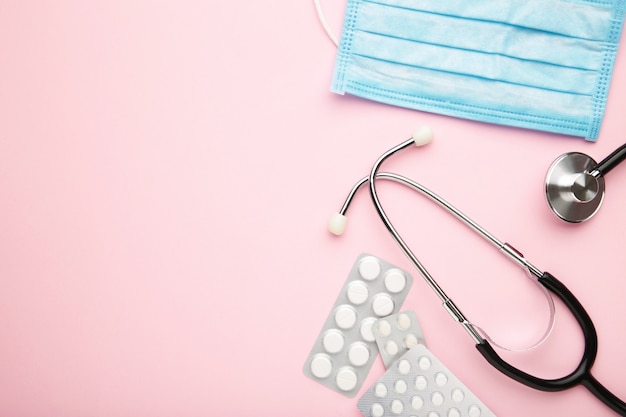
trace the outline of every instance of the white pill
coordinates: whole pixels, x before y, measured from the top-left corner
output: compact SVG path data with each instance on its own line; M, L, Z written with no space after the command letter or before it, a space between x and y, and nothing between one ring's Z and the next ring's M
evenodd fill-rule
M462 390L457 388L452 391L452 398L455 402L459 402L463 401L465 396L463 391Z
M471 405L469 408L468 413L469 417L480 417L481 413L481 409L476 405Z
M330 359L325 355L316 355L311 362L310 369L313 375L318 378L325 378L329 376L331 372L332 368L332 363Z
M400 374L405 375L409 373L411 369L411 366L409 361L405 359L401 359L403 360L398 361L398 370Z
M357 384L357 376L355 372L351 369L347 368L343 368L337 373L336 378L336 384L339 389L343 391L349 391L353 389Z
M389 295L385 294L379 294L374 297L372 307L374 312L377 316L382 317L386 316L392 313L395 306L393 301Z
M433 411L431 411L428 415L427 417L440 417L438 413Z
M388 391L386 386L382 383L377 383L375 386L374 391L374 395L379 398L383 398L387 395Z
M379 262L376 258L372 257L365 257L360 260L359 266L359 272L362 277L367 280L372 280L376 279L379 275L381 271L381 267Z
M370 352L366 345L362 343L358 342L352 344L349 349L348 353L348 357L351 364L355 366L361 366L365 365L368 361L370 357Z
M448 380L447 376L443 373L440 372L435 375L435 383L439 386L441 387L445 385L448 381Z
M354 305L359 305L363 303L368 299L369 295L368 286L364 283L359 281L355 281L350 284L347 290L347 297L351 303L356 304Z
M397 354L399 350L398 345L393 341L389 341L385 344L384 349L386 354L392 356Z
M403 402L397 399L391 402L391 412L395 414L400 414L403 412L404 408Z
M428 357L424 356L421 356L418 361L418 365L421 370L428 370L431 366L432 362L431 361Z
M382 319L378 321L377 326L379 334L383 337L388 337L391 333L391 326L387 320Z
M407 330L410 328L411 324L411 318L406 314L402 313L397 316L397 325L400 330Z
M421 391L422 390L426 389L427 385L428 387L428 382L426 378L422 375L420 375L416 377L415 382L415 388Z
M335 353L339 352L343 349L344 345L344 337L339 331L335 330L330 330L324 335L323 340L323 345L325 350L329 353Z
M400 379L395 382L394 387L397 393L402 394L403 394L406 392L408 387L406 382L404 380Z
M384 414L384 407L380 404L376 403L372 405L371 410L371 416L374 417L382 417Z
M356 312L351 307L346 305L342 305L336 310L335 315L335 321L338 327L342 329L349 329L353 327L356 321Z
M435 406L439 406L443 404L444 401L444 397L442 393L438 392L434 392L431 396L431 401Z
M372 329L376 319L372 317L368 317L361 322L360 329L360 333L362 338L366 341L371 342L375 341L375 336Z
M385 286L389 292L394 293L398 293L402 291L406 286L406 278L402 272L398 270L390 270L385 276L384 282Z
M418 344L418 340L416 336L413 334L408 334L404 339L404 346L408 349L410 349Z
M447 417L461 417L461 414L459 410L455 408L451 408L448 412Z
M420 410L424 405L424 401L422 397L418 396L414 396L413 398L412 396L411 403L412 407L416 410Z

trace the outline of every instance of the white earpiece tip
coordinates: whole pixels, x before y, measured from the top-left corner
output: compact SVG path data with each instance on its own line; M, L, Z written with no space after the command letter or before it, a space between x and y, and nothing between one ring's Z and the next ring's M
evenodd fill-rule
M330 218L328 222L328 230L333 234L338 236L343 234L345 230L347 222L347 217L339 213L333 213Z
M414 132L413 137L416 146L422 146L428 144L432 140L434 135L432 129L428 126L422 126Z

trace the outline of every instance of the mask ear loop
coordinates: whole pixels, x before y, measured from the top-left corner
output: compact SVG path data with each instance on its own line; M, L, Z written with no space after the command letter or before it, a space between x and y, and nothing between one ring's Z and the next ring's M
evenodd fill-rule
M323 12L321 5L320 0L314 0L314 2L318 18L321 24L327 35L336 47L338 47L338 41L336 37L329 27L327 20Z
M551 334L554 328L556 319L555 304L552 295L534 276L528 268L524 268L528 276L542 291L548 302L550 317L547 329L541 338L535 343L528 347L520 348L515 348L507 347L495 341L488 335L484 329L477 325L472 323L472 325L481 335L484 338L491 344L501 349L512 352L524 352L532 350L543 344Z

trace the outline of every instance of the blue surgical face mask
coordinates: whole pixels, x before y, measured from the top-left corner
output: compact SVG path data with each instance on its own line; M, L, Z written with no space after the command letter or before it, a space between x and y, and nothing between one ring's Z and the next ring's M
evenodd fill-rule
M487 122L534 129L582 137L592 141L597 139L603 115L626 7L626 0L348 0L331 89L338 94L346 93L398 106Z

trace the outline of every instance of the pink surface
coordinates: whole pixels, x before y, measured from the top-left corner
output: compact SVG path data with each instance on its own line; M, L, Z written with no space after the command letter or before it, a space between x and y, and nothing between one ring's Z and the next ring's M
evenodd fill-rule
M4 1L0 11L0 416L359 416L356 403L304 377L301 368L357 254L367 251L413 272L416 280L404 307L417 312L430 349L499 416L611 416L611 412L581 387L562 393L539 393L507 379L484 362L463 330L447 316L437 299L387 235L364 192L356 198L346 235L338 239L325 232L326 217L340 206L353 183L364 175L377 155L408 137L418 125L430 124L437 137L426 149L405 152L388 165L440 193L495 235L520 249L536 267L552 272L577 294L595 321L601 344L593 374L617 394L626 398L625 368L626 259L624 255L626 171L621 167L609 174L605 204L595 219L582 225L565 225L550 214L542 195L543 177L552 160L563 152L579 150L600 159L625 141L626 55L622 44L599 143L479 123L390 107L328 92L335 50L323 33L311 2L278 1L262 2L71 1L41 2ZM540 333L545 323L545 304L521 271L432 204L396 186L380 186L390 213L426 266L469 317L503 339L515 342ZM557 327L548 344L533 352L510 355L519 366L547 377L556 377L573 367L581 352L581 338L570 316L558 305ZM324 2L331 26L339 30L343 3ZM378 359L363 390L383 372Z

